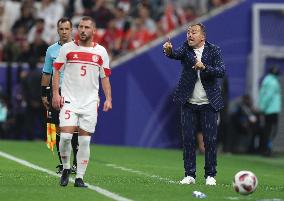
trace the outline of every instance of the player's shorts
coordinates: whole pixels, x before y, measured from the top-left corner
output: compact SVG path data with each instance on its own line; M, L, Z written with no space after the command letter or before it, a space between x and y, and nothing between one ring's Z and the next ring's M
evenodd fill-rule
M92 134L93 133L95 132L95 129L97 121L98 111L97 112L98 106L98 101L97 103L93 105L93 107L88 108L88 112L82 113L78 113L74 112L74 110L72 106L72 104L68 103L65 102L63 106L60 111L59 117L60 123L60 127L71 126L79 126L79 128Z

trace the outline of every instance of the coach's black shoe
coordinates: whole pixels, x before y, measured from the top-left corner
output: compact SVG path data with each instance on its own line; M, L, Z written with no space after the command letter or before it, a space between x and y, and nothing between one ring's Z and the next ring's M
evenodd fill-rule
M60 165L56 166L57 170L56 172L57 174L61 174L63 170L63 165L62 164L58 164Z
M83 180L81 179L83 178L76 178L75 181L74 187L80 187L87 188L88 186L84 184Z
M63 169L60 181L60 185L63 186L67 186L69 181L69 176L71 172L71 170L69 169Z
M77 168L76 164L73 164L71 168L71 172L72 174L76 174L77 170Z

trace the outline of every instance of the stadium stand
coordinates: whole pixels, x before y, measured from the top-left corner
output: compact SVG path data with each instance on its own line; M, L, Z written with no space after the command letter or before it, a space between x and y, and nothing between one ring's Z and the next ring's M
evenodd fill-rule
M114 84L114 98L119 108L114 109L112 113L100 117L101 123L97 130L96 141L100 143L153 147L180 147L179 130L172 122L177 122L179 118L178 108L172 107L171 98L171 93L179 75L180 70L175 63L161 58L161 44L169 34L173 38L173 42L176 47L184 37L184 32L189 22L204 22L210 35L210 40L219 45L224 52L225 61L228 67L229 87L230 100L246 93L246 73L248 56L250 52L251 31L250 26L251 10L254 3L267 2L263 0L246 1L230 0L194 0L190 1L182 0L173 1L153 0L74 0L45 0L41 1L29 0L18 1L12 0L5 0L0 2L0 59L1 63L0 74L0 81L3 97L7 100L8 114L5 128L14 128L17 114L21 123L21 115L25 113L26 105L26 100L21 94L21 82L29 70L29 62L40 67L45 53L46 46L57 40L55 32L55 20L64 15L71 17L74 24L78 24L78 20L83 15L90 15L97 20L98 30L94 40L104 45L112 56L112 65L114 73L112 80ZM8 130L11 134L9 138L27 139L27 135L19 136L24 127L18 126L19 131ZM117 119L112 128L107 126L110 119ZM33 138L42 138L40 132ZM135 120L137 112L142 116ZM104 133L113 133L117 135L104 135ZM282 1L273 0L274 4ZM140 108L136 107L138 99ZM239 19L233 22L229 19ZM12 11L15 15L9 16ZM73 35L76 39L76 31ZM56 15L52 14L56 10Z

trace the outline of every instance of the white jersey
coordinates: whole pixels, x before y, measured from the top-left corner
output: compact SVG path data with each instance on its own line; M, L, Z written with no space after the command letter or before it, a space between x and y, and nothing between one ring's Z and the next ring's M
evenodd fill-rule
M64 104L71 104L74 112L79 113L84 113L93 108L94 104L97 105L99 98L98 94L99 88L99 77L103 78L107 76L110 76L111 72L109 66L109 58L106 49L102 46L98 44L95 44L94 47L87 47L79 46L77 42L72 41L63 45L55 62L54 63L54 67L61 72L64 71L64 77L61 89L61 94L64 99Z

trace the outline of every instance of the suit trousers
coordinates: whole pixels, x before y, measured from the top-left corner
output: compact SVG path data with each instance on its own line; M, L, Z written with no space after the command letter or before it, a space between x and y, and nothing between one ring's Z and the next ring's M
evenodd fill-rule
M208 176L214 177L217 173L216 169L217 163L217 126L218 112L216 112L210 104L199 105L187 103L182 106L181 117L182 130L183 140L183 158L184 162L185 176L190 176L196 179L196 137L197 131L202 130L204 144L205 146L205 167L204 165L205 173L205 179Z

